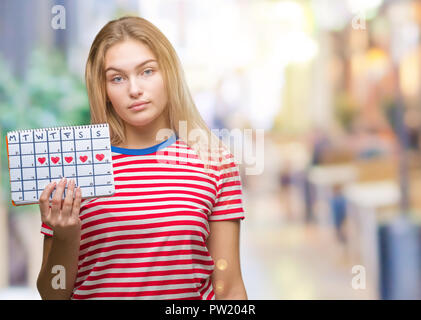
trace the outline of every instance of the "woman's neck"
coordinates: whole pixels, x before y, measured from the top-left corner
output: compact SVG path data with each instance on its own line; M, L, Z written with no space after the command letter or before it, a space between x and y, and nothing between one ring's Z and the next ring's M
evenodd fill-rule
M163 141L164 140L158 140L159 136L158 133L160 129L169 128L169 123L165 119L160 121L156 121L153 126L147 126L137 127L126 124L125 129L125 141L116 146L117 147L132 149L139 149L148 148L153 146Z

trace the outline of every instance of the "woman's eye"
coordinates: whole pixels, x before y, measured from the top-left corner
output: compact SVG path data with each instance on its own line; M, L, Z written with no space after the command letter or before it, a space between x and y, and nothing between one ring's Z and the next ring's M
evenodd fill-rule
M118 83L122 81L124 79L120 76L117 76L112 78L112 82Z
M145 75L152 75L153 71L153 69L146 69L144 72Z

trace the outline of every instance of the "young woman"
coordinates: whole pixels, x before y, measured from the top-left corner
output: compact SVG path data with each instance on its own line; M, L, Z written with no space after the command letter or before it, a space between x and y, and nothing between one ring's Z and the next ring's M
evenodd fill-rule
M209 130L197 110L187 87L180 62L170 42L154 25L144 19L136 17L125 17L110 22L98 33L92 45L86 67L86 83L90 103L91 123L108 123L110 127L113 169L116 192L113 196L82 199L81 191L72 180L49 184L42 193L40 203L44 241L43 261L37 284L41 297L47 299L248 299L241 274L239 250L240 220L244 219L241 183L238 167L228 149ZM65 283L56 283L59 270L65 270ZM51 204L48 199L55 189ZM66 198L62 199L66 187Z

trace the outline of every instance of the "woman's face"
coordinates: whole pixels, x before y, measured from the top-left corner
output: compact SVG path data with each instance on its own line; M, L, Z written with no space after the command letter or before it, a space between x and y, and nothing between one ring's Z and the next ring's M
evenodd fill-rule
M110 47L107 51L105 57L105 71L107 96L116 112L126 123L135 127L146 126L164 114L163 112L167 104L167 96L162 75L155 57L148 47L139 41L133 40L126 40ZM147 103L140 106L143 102Z

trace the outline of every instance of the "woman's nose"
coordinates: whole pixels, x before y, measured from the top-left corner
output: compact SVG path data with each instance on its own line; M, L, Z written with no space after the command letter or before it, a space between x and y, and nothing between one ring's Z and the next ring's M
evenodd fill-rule
M132 97L136 98L143 93L143 90L137 79L133 77L134 78L130 78L129 84L130 82L129 89L129 93Z

